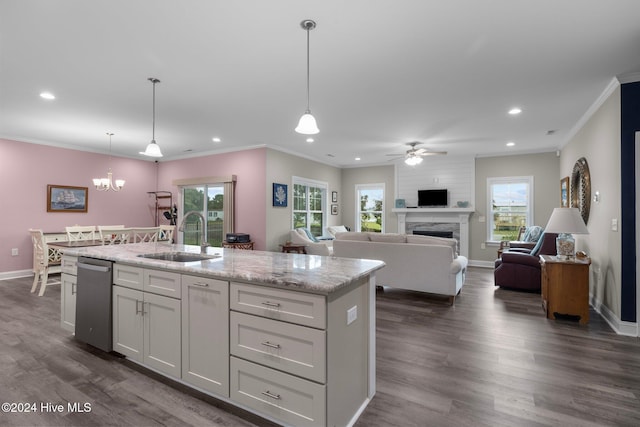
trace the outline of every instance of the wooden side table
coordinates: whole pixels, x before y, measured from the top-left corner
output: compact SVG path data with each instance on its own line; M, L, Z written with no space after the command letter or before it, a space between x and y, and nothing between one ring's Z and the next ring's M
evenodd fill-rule
M542 283L542 305L548 318L555 320L557 315L566 315L579 316L579 321L582 325L589 322L589 267L592 261L588 258L567 260L560 260L556 256L540 255Z
M226 240L222 242L222 247L225 248L230 248L246 250L253 250L254 243L253 241L247 242L227 242Z
M283 253L295 253L306 254L305 245L299 244L294 244L290 242L286 242L285 244L280 245Z

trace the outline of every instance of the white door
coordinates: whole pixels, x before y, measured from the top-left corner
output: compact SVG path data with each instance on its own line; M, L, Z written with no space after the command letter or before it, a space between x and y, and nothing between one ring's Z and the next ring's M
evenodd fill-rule
M228 304L229 284L225 281L189 276L182 276L182 379L196 386L229 398L229 333Z
M142 313L143 305L143 292L119 286L112 286L113 303L113 350L139 362L143 362L143 319Z

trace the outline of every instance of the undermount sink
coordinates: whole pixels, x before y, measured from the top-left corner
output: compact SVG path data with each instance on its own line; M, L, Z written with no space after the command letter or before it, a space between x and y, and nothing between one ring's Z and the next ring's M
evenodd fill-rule
M220 255L214 255L200 254L188 252L166 252L162 253L145 254L139 255L137 257L152 259L168 261L175 262L192 262L213 259L221 257Z

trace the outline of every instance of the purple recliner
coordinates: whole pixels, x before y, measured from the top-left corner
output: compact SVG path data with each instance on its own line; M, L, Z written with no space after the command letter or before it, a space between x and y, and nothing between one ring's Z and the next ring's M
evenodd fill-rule
M544 233L541 239L542 243L530 252L523 249L516 249L503 252L500 258L495 261L494 280L495 285L503 288L521 290L540 292L541 288L541 268L539 260L539 255L556 255L556 242L557 233Z

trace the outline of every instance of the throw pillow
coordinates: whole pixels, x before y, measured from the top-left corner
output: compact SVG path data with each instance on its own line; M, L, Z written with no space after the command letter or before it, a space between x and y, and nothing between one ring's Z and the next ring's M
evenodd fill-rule
M319 240L311 234L311 232L306 228L299 228L299 230L303 230L309 239L310 240L314 242L319 242Z
M338 225L340 226L331 226L327 227L327 231L330 232L328 233L335 237L337 233L346 232L348 232L347 228L343 225Z
M407 243L407 236L403 234L391 233L369 233L369 237L372 242L398 243Z

